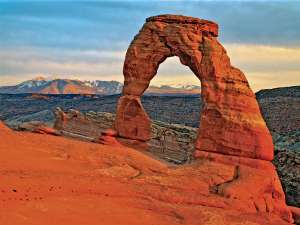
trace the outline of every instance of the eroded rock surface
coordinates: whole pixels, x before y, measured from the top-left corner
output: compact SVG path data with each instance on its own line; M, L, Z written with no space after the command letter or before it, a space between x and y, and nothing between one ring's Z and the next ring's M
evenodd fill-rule
M112 122L114 119L114 115L110 113L99 113L91 112L83 114L76 110L72 109L65 113L62 109L58 108L54 111L55 117L54 128L59 131L60 131L62 135L70 136L87 140L92 140L96 139L100 137L102 132L112 127Z
M273 147L271 135L262 117L255 97L243 73L238 69L232 66L224 48L217 40L218 32L218 25L209 21L190 17L170 15L161 15L148 18L140 31L134 38L127 51L123 71L125 79L123 91L123 96L119 99L115 126L120 136L126 138L146 141L150 140L150 124L149 119L140 102L140 97L148 87L151 80L155 75L160 64L168 57L177 56L182 64L188 66L201 82L202 98L204 105L201 117L201 124L195 144L197 150L269 160L273 160ZM131 105L136 105L134 114Z
M130 224L135 225L171 224L186 225L197 224L201 225L214 224L234 225L238 224L265 225L286 225L292 221L290 209L285 205L283 193L276 173L271 163L267 161L204 152L206 156L192 164L181 166L169 166L142 153L131 148L127 148L121 145L117 146L102 145L49 135L42 135L29 132L18 132L12 131L0 133L0 152L2 156L0 160L1 167L0 176L2 182L0 196L0 224L10 225L29 224L100 224Z
M170 124L155 120L151 122L151 138L147 145L144 146L144 149L152 153L156 156L167 161L179 164L192 161L194 149L193 143L196 138L197 130L198 129L176 124ZM92 111L84 113L74 110L64 111L58 107L55 112L56 117L54 127L58 131L56 132L66 136L70 136L75 138L93 141L98 141L100 136L106 136L101 139L100 137L100 142L106 144L112 144L116 143L115 137L117 133L109 128L112 128L115 120L115 114L103 112L94 112ZM32 128L29 126L28 131L37 130L40 126ZM28 127L28 126L21 126L24 128Z
M154 120L151 123L151 138L146 149L157 157L172 163L181 164L192 162L193 158L194 148L193 143L197 135L197 129L190 127L177 124L171 124ZM109 145L119 144L116 138L117 133L109 128L113 127L115 116L114 114L101 112L95 112L91 111L87 113L83 113L78 111L72 110L64 112L60 109L56 113L56 124L62 124L60 113L63 113L68 119L64 126L57 130L64 135L87 140L94 140L99 138L95 134L102 134L109 131L109 134L102 135L106 138L101 143ZM276 150L273 162L275 165L286 195L287 204L300 207L300 192L299 188L300 174L300 158L297 149L299 141L299 135L296 131L295 135L290 135L286 137L275 135L274 140ZM89 122L91 126L90 129L84 128L81 131L81 127L85 127ZM98 132L94 131L96 124ZM21 127L25 128L29 126L22 125ZM87 129L92 133L86 133ZM25 129L28 130L36 130L36 128L32 129Z

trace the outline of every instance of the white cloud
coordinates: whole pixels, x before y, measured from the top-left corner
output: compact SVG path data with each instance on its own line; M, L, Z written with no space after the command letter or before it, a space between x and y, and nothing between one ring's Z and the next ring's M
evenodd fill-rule
M75 50L61 51L54 49L20 48L22 49L8 49L0 51L0 85L9 85L17 83L22 80L29 79L38 75L36 74L41 74L47 77L58 77L74 79L87 79L116 80L123 81L122 71L123 63L125 56L125 52L119 51L104 51L92 50L83 51Z
M232 64L237 65L242 69L249 72L256 72L269 71L267 72L276 71L291 71L300 70L300 48L286 48L274 46L252 45L225 44L225 47L231 59Z
M251 86L255 91L261 89L279 87L296 85L300 85L300 48L286 48L274 46L250 45L227 44L225 47L229 56L230 56L232 64L242 70L245 74Z
M114 80L123 81L123 76L122 71L125 55L125 51L111 51L89 50L83 51L75 50L61 51L53 49L43 49L29 48L27 49L8 49L0 51L0 85L12 84L42 74L49 77L60 77L72 79L91 80L97 79L106 80ZM300 48L285 48L273 46L226 44L225 46L231 59L232 64L236 67L240 68L245 74L251 86L255 91L261 89L281 86L300 85ZM182 65L177 57L169 58L160 65L157 76L152 80L151 84L157 85L182 83L199 84L198 80L188 67Z

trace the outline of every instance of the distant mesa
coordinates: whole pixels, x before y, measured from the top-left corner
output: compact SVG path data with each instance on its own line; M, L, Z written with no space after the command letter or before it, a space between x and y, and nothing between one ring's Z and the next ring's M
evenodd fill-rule
M123 84L117 81L104 81L100 80L90 81L83 81L71 79L57 79L49 80L43 77L37 77L33 79L25 81L17 85L13 86L4 86L0 87L0 93L7 94L21 94L25 93L46 94L88 94L111 95L119 94L122 92ZM146 94L151 95L189 95L200 94L201 91L200 86L194 85L183 85L180 84L176 85L170 85L154 86L150 86Z

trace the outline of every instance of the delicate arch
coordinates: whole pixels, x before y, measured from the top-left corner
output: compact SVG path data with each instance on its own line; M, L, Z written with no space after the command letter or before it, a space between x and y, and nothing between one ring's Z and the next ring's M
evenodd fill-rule
M214 152L269 160L273 159L273 145L271 136L261 115L257 101L243 73L238 69L232 66L224 48L217 40L218 30L217 24L209 21L190 17L171 15L161 15L148 18L146 22L127 50L123 71L125 80L122 96L119 100L118 105L115 126L119 136L131 139L146 141L150 139L151 129L150 131L151 122L140 101L140 97L148 87L151 80L156 74L159 66L167 57L178 56L181 63L189 67L201 82L201 94L204 104L198 135L195 144L197 157L201 151Z

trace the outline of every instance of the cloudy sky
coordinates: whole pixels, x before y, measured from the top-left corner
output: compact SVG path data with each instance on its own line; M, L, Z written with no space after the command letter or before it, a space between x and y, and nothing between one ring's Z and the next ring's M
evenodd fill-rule
M50 78L65 78L87 80L114 80L123 81L122 68L126 50L131 40L145 21L146 17L159 14L182 14L212 20L218 23L220 27L219 38L226 48L234 66L238 67L244 71L253 89L256 90L281 86L300 85L300 1L295 0L275 1L260 0L253 1L128 1L51 1L0 0L0 85L11 85L40 75ZM177 58L173 57L166 60L160 67L157 75L151 83L156 85L163 84L191 83L198 84L197 80L190 70L182 65Z

